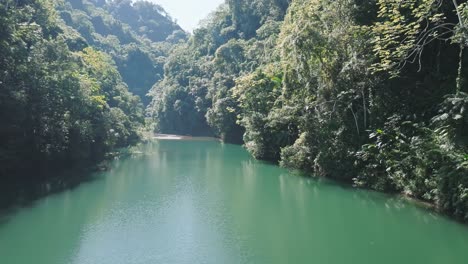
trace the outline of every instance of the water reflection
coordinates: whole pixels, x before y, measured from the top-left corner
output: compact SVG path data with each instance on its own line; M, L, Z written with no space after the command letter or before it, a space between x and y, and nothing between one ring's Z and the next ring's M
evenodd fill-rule
M465 263L468 256L468 231L466 227L416 207L404 200L368 191L345 188L328 181L299 177L275 166L253 160L241 147L217 142L161 141L143 146L139 155L114 161L109 171L92 175L95 180L59 194L40 200L29 208L22 209L10 215L11 220L0 226L0 257L3 263L75 264L90 263L110 264L129 263L303 263L428 263Z

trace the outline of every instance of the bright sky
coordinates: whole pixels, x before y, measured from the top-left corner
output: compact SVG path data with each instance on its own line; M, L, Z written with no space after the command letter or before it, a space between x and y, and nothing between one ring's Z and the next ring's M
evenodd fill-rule
M200 21L205 18L221 4L224 3L224 0L149 0L161 5L172 17L176 19L179 25L184 29L191 32L195 29Z

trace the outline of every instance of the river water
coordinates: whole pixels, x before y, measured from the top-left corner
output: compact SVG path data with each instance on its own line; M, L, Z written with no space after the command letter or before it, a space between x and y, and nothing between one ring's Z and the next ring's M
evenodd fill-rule
M20 208L0 217L0 264L132 264L181 263L234 264L251 263L255 264L300 263L335 264L341 263L378 264L464 264L468 263L468 227L417 207L401 199L363 190L356 190L330 182L298 176L276 166L253 160L242 147L211 141L182 141L160 140L142 146L142 153L113 162L109 171L96 173L91 181L82 184L76 188L46 197L25 208Z

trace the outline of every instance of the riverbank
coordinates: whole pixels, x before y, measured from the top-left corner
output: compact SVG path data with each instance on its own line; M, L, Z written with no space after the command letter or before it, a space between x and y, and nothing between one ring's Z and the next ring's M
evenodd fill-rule
M164 134L155 134L153 137L153 139L162 140L182 140L201 141L217 141L221 142L222 140L218 138L210 137L197 137L180 135Z
M0 217L0 254L2 262L20 264L98 263L103 264L144 262L151 263L262 264L313 263L341 264L351 260L356 263L403 264L435 264L439 263L464 264L468 256L468 228L448 219L421 209L397 197L369 191L343 187L330 181L299 177L285 169L255 160L241 146L200 140L160 140L141 145L142 155L123 156L112 160L109 170L97 173L93 180L73 189L45 197L31 204Z
M425 200L412 196L407 193L399 192L391 192L381 191L370 188L362 187L354 185L352 182L343 180L336 179L328 177L323 177L328 180L332 181L340 185L359 190L366 190L384 194L391 196L396 197L403 199L416 206L421 208L438 214L447 217L465 225L468 224L468 221L458 218L451 214L445 211L435 202ZM151 139L160 140L190 141L214 141L223 142L223 140L219 138L209 137L202 137L181 135L167 134L155 134ZM310 172L299 170L301 177L311 177L315 178L320 176L315 176ZM264 162L278 166L279 166L278 162L266 161L258 160ZM297 169L289 168L285 168L294 171ZM242 144L234 144L239 145L245 146Z

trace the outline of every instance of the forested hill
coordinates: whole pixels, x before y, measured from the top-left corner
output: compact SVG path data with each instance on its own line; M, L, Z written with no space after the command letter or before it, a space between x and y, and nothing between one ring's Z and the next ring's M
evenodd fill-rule
M80 50L87 45L111 55L124 81L128 86L130 91L140 97L145 105L149 104L149 99L146 95L153 85L162 78L165 59L171 46L181 40L186 39L187 35L174 21L166 11L159 5L146 1L119 0L108 1L102 0L72 0L66 1L60 0L55 4L59 15L63 20L76 34L70 34L69 45L72 50Z
M188 41L178 44L171 52L165 66L164 78L152 90L153 101L148 108L159 132L199 135L215 135L232 142L243 142L245 146L256 158L277 161L283 166L309 171L318 176L325 176L351 183L357 186L390 192L398 192L433 203L439 208L461 219L468 220L468 105L467 82L468 8L466 1L368 0L226 0L193 34Z
M144 102L149 100L145 96L149 90L163 75L163 68L168 52L173 44L185 39L187 35L160 6L146 2L115 1L57 0L2 0L0 4L0 178L3 182L23 176L29 179L37 178L41 171L49 171L81 164L93 164L102 159L106 154L139 141L144 124Z
M217 135L229 141L242 142L245 125L238 124L239 106L238 100L234 98L232 93L236 78L260 68L277 58L276 44L284 16L288 7L288 0L259 0L255 1L228 1L211 14L193 34L188 41L177 46L172 50L165 67L164 79L152 89L153 101L149 108L149 112L153 115L158 131L169 133L199 135Z

